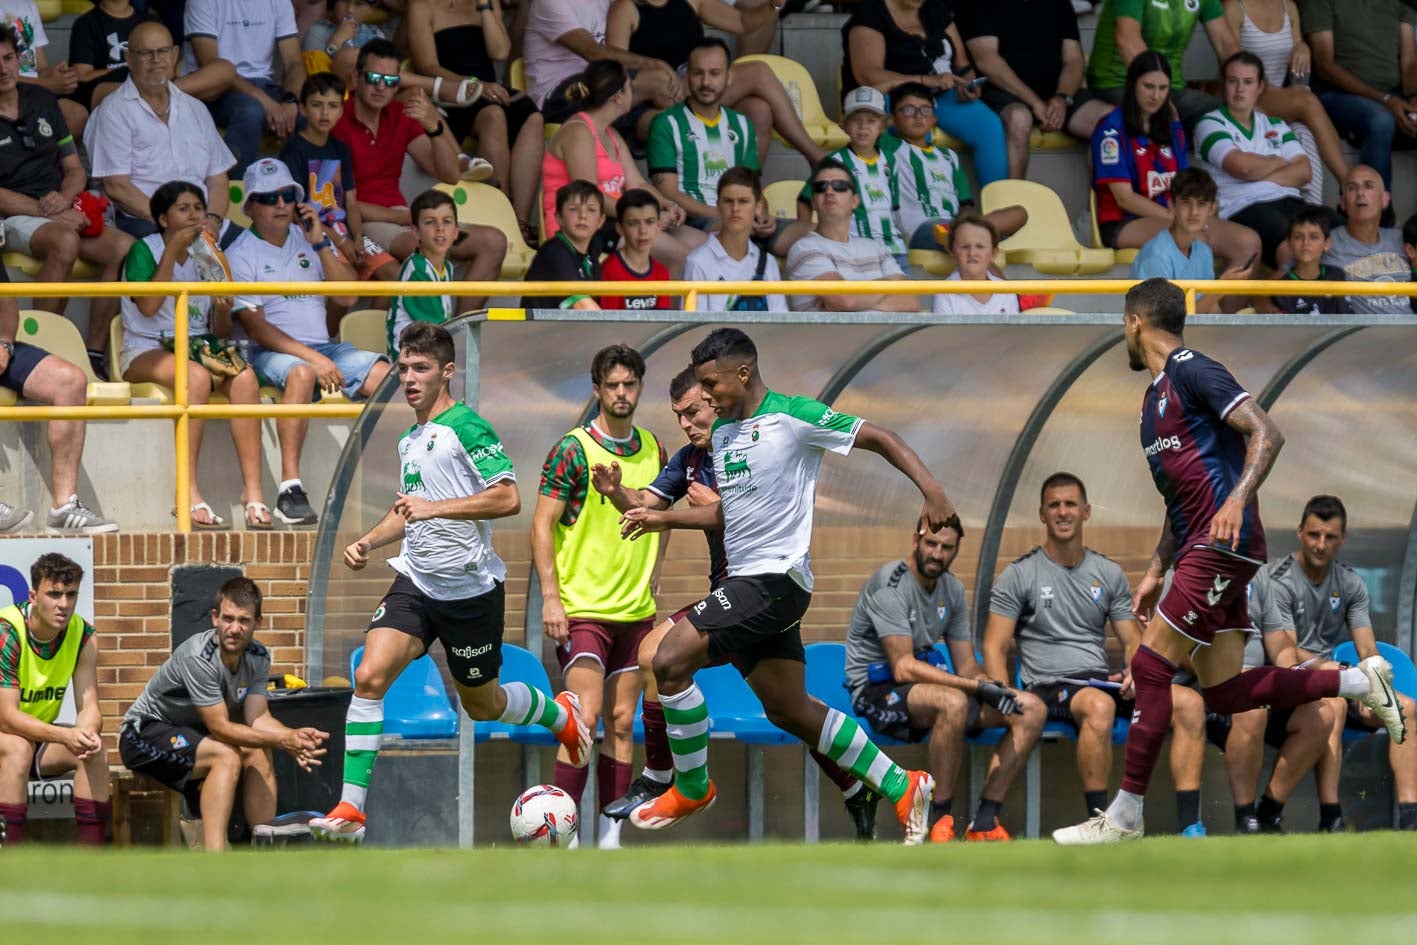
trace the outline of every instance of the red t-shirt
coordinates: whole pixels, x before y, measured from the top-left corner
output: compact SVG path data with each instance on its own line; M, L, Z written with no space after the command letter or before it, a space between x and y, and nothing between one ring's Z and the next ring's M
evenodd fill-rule
M386 106L381 113L376 134L356 118L354 103L349 101L340 119L331 131L332 136L346 144L351 152L360 201L383 207L403 207L409 205L398 187L409 143L426 132L418 122L406 115L402 103L395 101Z
M631 269L617 250L606 258L601 267L601 277L603 281L642 281L646 282L669 281L668 269L658 260L651 259L650 269L646 272L637 272ZM600 301L601 308L607 310L666 310L674 308L671 297L663 295L646 294L627 297L603 296Z

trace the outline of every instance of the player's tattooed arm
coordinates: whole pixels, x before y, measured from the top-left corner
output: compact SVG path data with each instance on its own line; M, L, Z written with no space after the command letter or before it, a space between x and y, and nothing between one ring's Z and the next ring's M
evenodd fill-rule
M1275 423L1253 398L1247 398L1230 412L1226 419L1228 425L1246 436L1248 441L1244 465L1235 487L1212 519L1209 540L1212 545L1234 549L1238 547L1245 509L1253 500L1272 467L1284 443L1284 437Z

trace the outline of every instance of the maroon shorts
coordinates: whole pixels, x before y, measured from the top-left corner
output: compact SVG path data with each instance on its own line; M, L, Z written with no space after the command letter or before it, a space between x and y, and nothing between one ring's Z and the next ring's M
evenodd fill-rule
M1247 586L1260 567L1258 563L1207 547L1197 547L1186 553L1176 565L1170 587L1156 609L1162 618L1178 632L1202 645L1211 645L1217 633L1230 630L1255 631L1249 614Z
M656 624L653 618L627 623L595 621L571 617L568 622L569 637L568 644L555 650L563 671L578 658L591 659L598 663L607 677L622 672L636 670L638 666L638 651L641 643Z

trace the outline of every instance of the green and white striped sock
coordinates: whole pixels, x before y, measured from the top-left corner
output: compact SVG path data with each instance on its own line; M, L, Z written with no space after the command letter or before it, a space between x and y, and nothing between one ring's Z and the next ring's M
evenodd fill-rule
M543 692L522 682L511 682L500 685L506 700L506 707L499 718L501 722L517 725L539 725L555 732L560 731L567 722L567 714L564 708Z
M363 811L366 801L371 772L378 753L380 739L383 727L383 702L354 696L351 701L346 718L343 784L341 800Z
M708 732L708 710L701 691L694 683L684 692L673 695L661 694L660 701L663 707L670 747L676 775L674 784L683 796L691 800L699 800L707 795L709 788L707 760Z
M879 794L894 802L904 796L909 786L907 774L878 748L855 721L835 709L829 709L818 743L818 750L849 771Z

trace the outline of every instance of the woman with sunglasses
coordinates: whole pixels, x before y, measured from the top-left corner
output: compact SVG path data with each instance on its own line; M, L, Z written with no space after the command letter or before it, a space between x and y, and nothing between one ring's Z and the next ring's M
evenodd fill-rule
M171 181L159 187L150 200L150 211L160 231L134 243L124 263L123 280L127 282L201 282L192 247L204 234L207 207L201 187L185 181ZM242 361L231 362L223 342L230 335L232 298L194 295L189 296L189 352L179 353L188 359L188 397L191 404L207 404L214 386L234 404L258 404L260 387L253 370ZM173 388L178 354L172 350L176 316L173 296L126 296L120 300L124 339L119 363L122 379L131 383L154 383ZM260 421L256 417L229 420L243 483L242 500L248 529L272 529L272 517L262 495ZM205 421L193 419L190 425L188 462L192 502L192 527L203 530L223 529L227 522L203 499L198 484L198 463ZM210 359L214 370L227 371L226 376L216 376L196 358L200 350Z
M586 180L596 185L606 197L606 223L601 232L600 250L612 249L618 238L614 223L617 202L627 189L641 188L655 195L661 207L661 234L652 247L652 256L664 263L674 276L681 274L689 252L705 241L705 233L684 224L684 210L666 199L643 178L628 147L611 124L631 111L633 91L628 70L616 60L599 60L592 63L566 91L567 99L582 109L565 122L549 142L542 163L542 213L548 239L556 233L555 204L557 191L571 180Z

